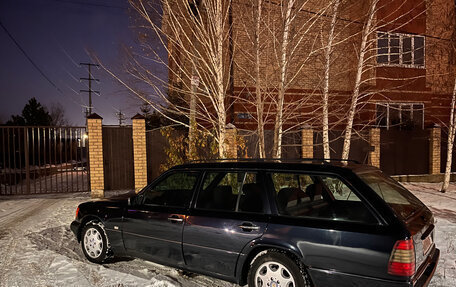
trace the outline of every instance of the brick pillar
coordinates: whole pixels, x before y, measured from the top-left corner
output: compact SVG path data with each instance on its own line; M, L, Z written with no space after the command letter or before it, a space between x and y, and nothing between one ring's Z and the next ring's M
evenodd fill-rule
M304 158L313 158L314 156L313 151L314 153L313 140L313 129L310 128L306 128L302 130L302 144L301 149L302 147L302 153L301 157Z
M378 128L371 128L369 132L369 143L372 148L369 153L369 164L378 168L380 168L380 129Z
M87 121L88 130L89 146L89 159L90 177L90 181L91 197L95 198L99 197L100 198L104 197L104 181L103 158L102 129L102 117L95 113L88 116Z
M226 158L236 158L238 157L237 152L237 143L236 139L237 135L237 130L235 126L233 124L229 123L226 127L226 135L225 144Z
M133 129L132 133L133 141L134 167L135 191L138 192L147 185L147 165L146 142L146 128L145 119L143 115L137 114L132 119L132 123Z
M441 155L440 153L441 149L441 128L439 127L434 127L430 129L429 156L429 173L432 174L438 174L440 173Z

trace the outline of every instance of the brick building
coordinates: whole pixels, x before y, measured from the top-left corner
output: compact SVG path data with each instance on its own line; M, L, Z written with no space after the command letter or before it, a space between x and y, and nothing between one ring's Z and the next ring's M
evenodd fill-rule
M452 49L452 39L455 26L454 1L448 0L425 1L419 0L380 0L375 19L376 31L371 34L368 66L363 75L366 83L361 87L364 94L356 120L358 126L368 125L388 128L394 126L411 126L422 129L448 122L450 101L454 82L454 53ZM330 76L330 109L335 117L330 123L334 123L332 128L344 123L340 121L346 109L340 107L346 105L353 90L357 60L357 50L360 44L362 29L370 1L347 1L342 4L337 22L335 42L345 41L334 46L333 59ZM328 24L332 16L328 14L315 21L313 30L307 32L303 44L299 46L290 68L291 74L295 75L295 80L291 81L287 90L287 99L289 103L307 97L308 109L304 106L293 111L303 115L296 121L305 121L306 115L314 117L309 124L317 129L322 125L314 114L319 111L318 107L321 97L321 76L324 70L320 43L312 43L313 39L326 36L321 27L328 29ZM234 94L241 99L251 96L254 90L254 83L251 77L252 61L247 60L253 48L249 40L249 34L245 26L253 26L247 18L248 10L245 3L251 1L233 1L234 37L237 47L234 54ZM273 44L264 46L263 56L265 60L263 65L264 79L270 84L269 89L274 90L277 86L279 70L274 66L274 61L266 62L274 57ZM241 100L233 108L235 126L250 129L255 128L251 118L255 118L255 111ZM311 16L321 10L322 1L313 1L315 6L300 12L298 21L308 26ZM280 13L279 8L271 0L264 13ZM300 72L296 72L302 58L306 58Z
M434 127L445 126L449 118L451 96L453 91L455 59L453 44L455 25L454 0L379 0L374 22L375 29L370 33L368 58L362 77L361 95L355 119L354 130L365 131L363 139L371 148L360 148L368 151L369 162L380 166L380 158L396 158L395 154L388 157L388 151L380 153L379 142L368 142L372 139L383 142L388 136L382 131L394 129L419 131L420 137L425 133L427 138L420 143L426 143L426 172L422 169L418 173L439 173L443 147L441 140L445 133ZM321 129L322 76L324 69L323 49L332 15L327 10L328 1L308 1L297 14L290 33L294 35L289 42L294 57L290 57L284 109L285 130L290 133L299 132L300 145L309 147L299 152L301 156L315 154L319 144L318 133ZM336 24L334 46L331 58L329 97L330 130L343 130L351 95L354 88L360 41L371 1L342 0ZM232 96L228 104L227 122L234 124L238 129L255 130L257 125L256 107L254 101L255 93L253 28L255 24L255 8L251 5L257 1L231 0L232 39L225 42L227 54L231 43L233 64L231 74L232 84L228 92ZM265 113L264 118L266 129L272 130L275 113L274 104L279 82L278 49L280 41L277 37L282 31L280 0L265 1L262 12L261 49L261 88L268 98L265 102ZM185 61L179 54L178 50L170 46L170 67L176 61ZM175 82L176 74L170 73L169 83ZM313 130L314 134L307 132L302 129ZM309 141L314 143L311 151ZM363 154L360 159L365 161Z

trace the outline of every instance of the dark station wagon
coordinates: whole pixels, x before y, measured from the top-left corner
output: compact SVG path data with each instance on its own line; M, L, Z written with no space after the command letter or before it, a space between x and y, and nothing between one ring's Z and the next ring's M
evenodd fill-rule
M81 243L83 252L90 262L102 263L111 256L127 256L141 258L188 271L207 275L249 286L266 287L335 286L427 286L435 271L440 253L434 243L434 217L430 210L404 187L371 166L333 161L329 162L314 160L290 161L276 160L232 161L226 160L177 166L166 172L136 195L83 203L79 205L71 229Z

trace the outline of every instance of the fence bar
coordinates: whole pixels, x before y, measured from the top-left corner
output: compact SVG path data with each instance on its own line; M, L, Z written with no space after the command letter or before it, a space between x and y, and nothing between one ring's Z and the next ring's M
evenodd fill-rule
M7 184L6 167L6 162L5 145L5 128L2 128L2 152L3 156L2 158L3 164L2 169L2 174L4 181L4 185L3 183L4 188L4 192L6 195L7 191Z
M12 194L12 188L13 188L11 183L12 183L11 165L11 155L10 138L10 128L7 128L7 133L8 137L7 143L8 141L8 150L7 148L8 156L8 178L9 190L9 194Z
M56 128L53 129L54 148L54 165L56 170L54 171L56 172L55 177L55 182L56 192L58 192L58 171L59 173L58 168L57 162L58 164L57 157L57 140L56 142L57 137ZM52 176L51 179L52 181Z
M43 128L43 156L44 174L44 179L45 191L48 191L47 182L47 148L46 133L46 129Z
M26 190L27 194L30 194L30 170L29 151L29 143L28 132L28 128L24 128L24 141L25 159L26 178Z
M39 193L41 193L42 187L42 182L41 178L42 176L41 159L41 133L40 128L37 128L37 140L38 146L37 144L38 158L38 164L39 182Z
M60 174L60 181L61 185L60 188L60 192L64 191L63 190L63 174L64 170L63 168L62 153L62 130L63 129L59 128L59 142L58 140L59 146L59 154Z
M71 182L73 182L74 174L74 169L73 162L74 164L73 157L73 129L70 129L70 148L71 166ZM71 191L74 192L74 186L75 185L71 184Z
M76 165L77 163L76 172L76 188L78 192L79 190L79 179L80 175L79 164L82 159L80 155L80 143L81 133L81 129L77 129L76 132L76 152L77 160Z
M17 175L16 168L17 164L16 159L16 139L15 128L13 128L13 164L14 178L15 194L17 194Z
M70 191L69 190L68 172L68 143L67 132L67 128L64 128L64 142L65 160L65 168L66 186L66 192Z
M33 179L34 193L36 193L36 188L37 184L36 182L37 178L36 171L36 163L35 146L35 128L32 127L30 130L31 130L31 134L32 152L32 163L34 168L33 169Z
M51 129L48 129L48 143L49 167L49 174L50 190L52 193L53 189L52 172L52 144L51 133Z

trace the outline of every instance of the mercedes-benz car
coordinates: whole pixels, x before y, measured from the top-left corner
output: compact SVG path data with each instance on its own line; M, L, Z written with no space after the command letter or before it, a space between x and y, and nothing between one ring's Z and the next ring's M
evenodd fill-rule
M137 194L83 203L78 206L71 228L82 247L83 252L89 261L102 264L112 256L141 258L184 270L207 275L249 286L262 287L340 286L427 286L435 271L440 253L434 243L434 218L432 212L407 189L374 167L348 162L316 160L287 161L283 160L224 160L219 161L185 164L171 168Z

